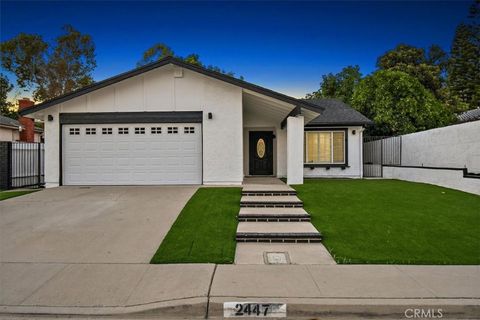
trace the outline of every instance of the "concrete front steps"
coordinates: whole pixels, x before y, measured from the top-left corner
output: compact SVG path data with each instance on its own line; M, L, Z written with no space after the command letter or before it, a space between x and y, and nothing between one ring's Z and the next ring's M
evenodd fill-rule
M238 226L236 236L237 242L249 242L284 243L312 243L321 242L321 235L310 222L241 222Z
M243 186L238 218L239 222L236 235L236 240L239 244L252 243L275 244L290 244L301 243L305 244L321 242L322 236L318 230L310 223L310 216L303 208L303 203L296 195L296 191L288 185L283 184L247 184Z
M238 217L238 222L310 222L310 215L302 208L273 208L265 207L261 208L255 207L245 207L240 209Z
M303 207L303 202L295 196L289 195L284 195L280 196L242 196L241 198L240 207L243 208L299 208Z
M282 184L284 185L271 184L273 185L257 185L253 184L251 185L247 185L243 187L242 192L242 196L294 196L297 194L295 190L289 186Z

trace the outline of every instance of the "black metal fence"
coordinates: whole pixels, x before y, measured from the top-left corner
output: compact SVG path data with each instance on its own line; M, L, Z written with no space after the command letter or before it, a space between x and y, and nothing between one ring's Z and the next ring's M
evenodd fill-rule
M383 177L383 165L401 165L402 140L402 136L387 137L389 136L365 136L363 140L363 173L364 177Z
M0 189L11 189L27 187L40 187L44 185L44 143L12 142L0 142Z

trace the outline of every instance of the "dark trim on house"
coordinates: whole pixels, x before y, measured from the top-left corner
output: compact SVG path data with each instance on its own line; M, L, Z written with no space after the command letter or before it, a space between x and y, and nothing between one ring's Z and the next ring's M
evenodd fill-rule
M312 163L304 163L304 167L314 168L317 167L324 167L328 170L331 167L340 167L343 169L350 167L349 165L348 158L348 141L349 129L347 128L334 128L336 127L328 128L312 128L314 127L309 128L305 127L304 130L305 132L312 131L344 131L345 133L345 162L343 163L325 163L327 164L320 163L316 164ZM305 142L306 144L306 139Z
M59 117L61 124L104 124L127 123L202 123L203 114L202 111L194 112L187 111L189 112L112 112L90 113L61 113Z
M354 126L358 126L365 127L374 123L356 122L350 122L328 123L319 123L317 122L313 124L306 124L305 127L313 128L314 127L337 127Z
M130 78L155 69L166 65L171 64L200 73L205 75L264 95L289 103L300 106L315 112L319 112L319 108L324 109L311 103L294 98L280 93L227 75L185 62L179 59L172 57L168 57L132 70L104 80L84 87L72 92L62 95L58 97L41 103L32 107L21 110L19 114L23 116L35 112L42 110L54 105L59 104L80 96L108 86Z
M318 164L310 163L304 163L304 167L313 169L318 167L323 168L321 167L328 169L332 167L338 167L344 169L348 168L351 166L344 164L340 164L336 163L330 164L324 164L316 163Z
M414 166L394 165L381 165L386 167L407 168L421 169L440 170L463 171L463 177L466 178L475 178L480 179L480 174L468 172L468 169L466 168L443 167L420 166Z
M301 114L301 108L297 106L282 120L281 125L281 129L285 129L283 128L287 125L287 121L288 117L292 116L296 116Z

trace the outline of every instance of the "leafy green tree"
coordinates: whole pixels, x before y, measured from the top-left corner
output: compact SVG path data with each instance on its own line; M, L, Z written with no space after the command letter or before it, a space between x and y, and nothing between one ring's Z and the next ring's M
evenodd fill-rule
M480 106L480 12L480 2L478 0L470 9L470 23L462 23L456 28L455 35L453 40L448 68L448 84L449 90L472 109Z
M137 66L142 66L146 64L151 63L169 56L174 56L174 53L172 49L165 44L161 43L157 43L145 51L142 58L137 64Z
M380 70L362 79L355 91L352 100L352 106L375 122L375 126L371 128L369 134L380 135L393 135L404 134L442 126L450 124L453 119L453 114L444 104L437 100L433 94L423 86L417 78L404 72L393 70Z
M1 64L4 69L15 74L17 85L21 88L28 88L37 85L41 80L41 76L45 67L45 56L48 48L48 44L43 39L40 35L20 33L15 37L0 44L1 60Z
M0 115L16 119L18 116L17 111L16 111L13 103L9 101L8 100L8 93L13 89L13 85L9 82L8 78L3 74L0 74Z
M438 98L442 98L441 89L442 89L444 80L442 74L445 69L446 57L446 53L439 47L435 45L431 46L429 51L427 53L423 48L419 48L406 44L401 44L379 57L377 61L377 67L381 70L391 70L404 72L418 79L422 85L433 93Z
M90 35L83 34L69 25L63 27L64 33L56 38L53 44L46 43L40 35L26 34L22 33L11 39L4 42L0 45L2 67L15 75L18 87L22 89L33 89L34 100L48 100L80 88L94 82L90 74L96 66L95 55L95 46Z
M306 99L331 98L336 98L346 103L350 103L355 89L362 77L359 66L355 65L356 66L348 66L344 68L338 73L335 74L331 73L322 76L322 80L320 84L320 89L312 93L306 95Z
M198 54L192 53L184 57L179 56L175 55L174 51L167 45L162 43L159 43L154 45L145 51L141 60L137 64L138 67L142 66L146 64L151 63L170 56L184 61L191 64L209 69L209 70L225 74L234 77L235 73L228 71L228 72L216 66L210 65L206 66L202 63ZM243 81L243 76L238 77Z

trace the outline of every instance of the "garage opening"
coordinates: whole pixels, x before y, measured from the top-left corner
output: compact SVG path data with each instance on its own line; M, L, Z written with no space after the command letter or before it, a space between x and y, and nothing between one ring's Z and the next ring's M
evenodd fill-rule
M123 123L121 124L64 124L62 130L62 151L63 185L160 185L183 184L202 184L202 128L201 123Z

